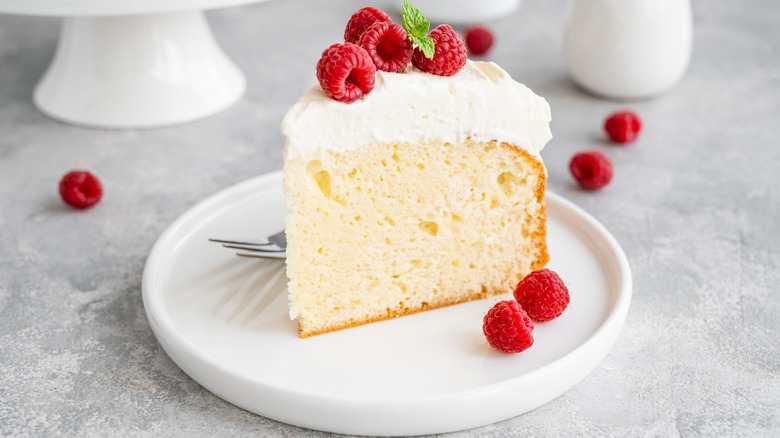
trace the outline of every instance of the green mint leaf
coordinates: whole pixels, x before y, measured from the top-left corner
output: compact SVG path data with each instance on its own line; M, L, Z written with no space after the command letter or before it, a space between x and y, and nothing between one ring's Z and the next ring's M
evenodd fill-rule
M410 4L408 0L404 0L402 12L403 27L411 37L423 37L426 35L430 25L428 21L420 14L419 10Z
M424 37L417 42L417 46L423 53L426 58L431 59L433 58L435 52L435 48L433 39L429 37Z
M404 0L402 12L403 27L406 31L412 44L421 50L426 57L430 59L434 57L434 44L432 39L427 36L430 26L430 22L420 13L418 9L411 5L408 0Z

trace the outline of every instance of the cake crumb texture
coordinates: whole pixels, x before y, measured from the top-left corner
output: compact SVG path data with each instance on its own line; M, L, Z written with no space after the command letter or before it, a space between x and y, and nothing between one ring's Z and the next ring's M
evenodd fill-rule
M297 318L301 337L305 337L511 291L526 274L545 265L548 261L544 196L546 174L541 161L521 148L506 143L467 141L457 144L437 142L378 144L341 152L327 151L290 158L285 165L285 191L288 207L286 226L288 243L287 264L291 318Z

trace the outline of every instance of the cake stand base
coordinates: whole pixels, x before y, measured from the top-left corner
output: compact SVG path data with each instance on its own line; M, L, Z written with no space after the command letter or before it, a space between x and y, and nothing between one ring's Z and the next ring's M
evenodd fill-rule
M123 129L160 127L187 122L214 114L234 103L243 94L246 84L244 76L218 46L202 11L191 11L146 15L107 17L64 17L60 40L54 59L34 92L34 103L44 114L66 123L89 127Z

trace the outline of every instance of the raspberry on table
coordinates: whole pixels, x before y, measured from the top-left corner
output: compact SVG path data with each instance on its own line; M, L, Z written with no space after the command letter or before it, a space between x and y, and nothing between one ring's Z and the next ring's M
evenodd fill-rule
M594 150L575 154L568 165L571 173L580 186L588 190L595 190L600 189L605 186L611 181L613 174L613 167L609 158L601 151Z
M350 43L334 44L323 52L316 69L318 80L326 95L340 102L351 103L361 98L374 88L376 68L368 53L358 45Z
M379 9L374 7L365 7L360 9L352 15L347 24L345 29L344 38L345 43L353 43L357 44L363 34L370 26L376 22L392 22L391 18L386 13Z
M378 70L397 73L403 72L406 68L411 60L412 52L412 45L406 32L401 25L391 22L374 22L365 32L360 39L359 44L370 56Z
M69 172L63 176L59 184L59 193L62 200L67 204L75 208L84 209L91 207L99 202L102 197L102 187L98 179L88 171L78 170Z
M546 268L532 272L519 282L514 291L514 297L532 320L541 322L548 321L558 317L566 308L570 301L570 296L567 288L557 273Z
M604 129L611 140L618 143L628 143L634 141L641 131L641 121L638 115L631 111L620 111L612 114L605 120Z
M478 56L488 53L492 47L494 42L494 37L492 32L486 27L479 25L475 25L467 28L465 31L465 43L469 53Z
M500 351L508 353L519 353L532 346L534 341L532 333L534 325L530 318L517 301L513 300L505 300L497 303L488 311L483 320L483 332L489 344Z
M414 49L412 57L412 64L417 68L425 72L443 76L451 76L458 72L466 63L467 58L466 49L464 44L460 37L450 25L439 25L427 35L433 39L435 50L434 55L432 59L426 58L422 51L417 48Z

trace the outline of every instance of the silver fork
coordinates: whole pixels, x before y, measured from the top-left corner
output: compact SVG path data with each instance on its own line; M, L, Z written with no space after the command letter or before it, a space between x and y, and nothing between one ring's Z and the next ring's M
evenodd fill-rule
M239 252L235 254L242 257L270 259L282 259L286 257L286 238L285 231L283 230L267 237L265 241L246 241L236 240L214 239L210 238L209 241L223 244L223 248L238 249L244 251L248 251L251 253Z

